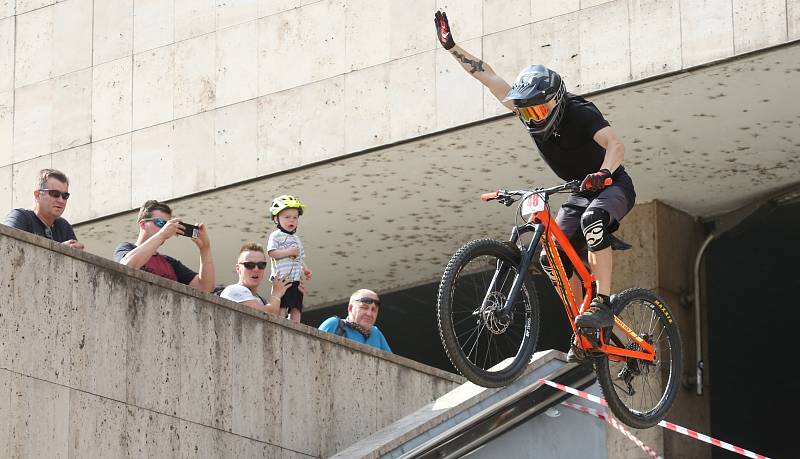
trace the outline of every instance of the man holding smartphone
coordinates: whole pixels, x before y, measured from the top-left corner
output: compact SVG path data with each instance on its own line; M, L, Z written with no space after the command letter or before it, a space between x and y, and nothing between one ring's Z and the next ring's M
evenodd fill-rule
M136 243L123 242L116 248L113 259L122 264L136 269L140 269L181 283L206 292L211 292L215 284L215 276L209 238L204 224L193 225L182 223L178 218L172 218L172 210L167 204L154 200L149 200L141 206L138 217L139 234ZM158 253L158 249L169 239L176 235L189 236L199 249L201 262L199 272L195 272L184 265L177 259Z

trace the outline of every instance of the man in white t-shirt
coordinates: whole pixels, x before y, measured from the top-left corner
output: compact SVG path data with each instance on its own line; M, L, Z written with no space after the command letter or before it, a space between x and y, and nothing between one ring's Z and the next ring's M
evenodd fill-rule
M280 313L280 300L286 290L292 283L290 279L275 279L272 283L270 297L268 302L258 294L259 285L263 280L268 263L264 249L261 245L253 242L248 242L241 247L240 252L235 268L239 278L238 283L227 286L219 295L223 298L237 302L267 313L276 314Z

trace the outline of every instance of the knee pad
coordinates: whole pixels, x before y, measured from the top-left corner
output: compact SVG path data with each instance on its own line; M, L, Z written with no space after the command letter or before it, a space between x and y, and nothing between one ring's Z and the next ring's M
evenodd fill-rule
M558 248L559 255L561 259L567 279L571 278L574 271L573 265L567 256L565 252ZM540 255L540 263L544 272L549 276L551 280L555 279L552 267L551 267L545 251L543 249Z
M581 215L581 225L584 236L587 242L588 250L593 252L602 250L610 246L610 241L608 229L611 218L607 211L599 208L589 208Z

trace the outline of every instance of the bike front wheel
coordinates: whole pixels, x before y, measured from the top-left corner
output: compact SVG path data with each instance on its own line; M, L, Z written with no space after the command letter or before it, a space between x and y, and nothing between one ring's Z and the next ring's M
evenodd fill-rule
M440 284L437 303L439 332L444 347L450 360L459 372L472 382L485 387L500 387L508 384L520 376L525 369L535 349L538 338L540 325L540 309L535 289L527 274L509 312L503 311L519 268L521 257L520 250L514 245L488 239L481 239L467 243L453 255L445 270Z
M649 290L634 288L623 291L614 299L614 308L617 316L641 338L654 346L657 358L652 362L635 359L616 361L603 356L595 360L595 369L598 381L610 409L620 421L632 427L642 429L654 426L664 418L674 402L679 389L683 362L680 334L671 312L661 298ZM616 330L611 341L614 345L634 350L641 350L636 341Z

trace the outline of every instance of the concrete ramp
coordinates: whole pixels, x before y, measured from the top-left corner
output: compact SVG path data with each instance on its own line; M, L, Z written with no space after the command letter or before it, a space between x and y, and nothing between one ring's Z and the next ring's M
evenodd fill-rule
M589 364L579 365L566 363L566 354L553 350L535 353L526 373L511 385L497 389L487 389L467 382L413 413L395 422L333 456L337 458L430 458L471 457L601 457L606 457L606 427L589 416L557 405L572 396L537 382L544 378L599 394L599 389L596 385L593 369Z

